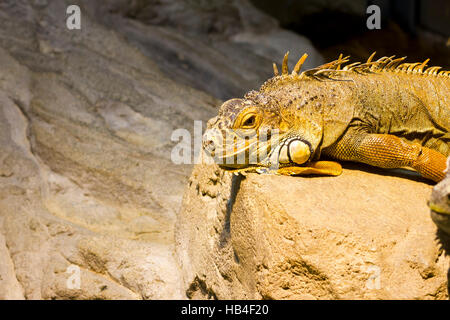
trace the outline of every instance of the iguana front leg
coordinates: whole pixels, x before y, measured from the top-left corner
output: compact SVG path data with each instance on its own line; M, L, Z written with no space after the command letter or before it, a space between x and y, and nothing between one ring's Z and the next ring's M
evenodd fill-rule
M323 153L336 159L360 162L379 167L386 168L396 168L409 167L414 169L426 178L430 179L437 182L441 181L445 176L444 171L446 167L446 159L444 155L434 150L422 146L418 144L408 143L393 135L385 134L374 134L353 130L345 134L341 140L328 148L324 149Z

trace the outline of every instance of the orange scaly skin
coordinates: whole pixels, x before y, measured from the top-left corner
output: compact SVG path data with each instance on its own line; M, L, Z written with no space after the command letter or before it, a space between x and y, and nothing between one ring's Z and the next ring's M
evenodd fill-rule
M376 61L372 61L373 55L364 63L357 63L343 66L347 59L341 57L337 60L299 74L299 70L307 55L302 57L292 73L287 72L287 53L279 76L275 64L274 69L276 76L270 79L257 91L251 91L242 99L233 99L223 104L218 117L209 121L208 129L234 130L239 129L248 112L256 113L253 130L258 131L262 129L280 129L280 140L295 139L310 146L310 156L308 162L300 163L291 160L289 166L292 170L283 167L279 174L299 174L311 172L297 167L320 167L311 162L320 160L323 154L337 160L354 161L384 168L397 168L406 167L414 169L427 178L437 182L443 179L446 165L446 159L450 154L450 71L439 71L437 67L425 68L428 60L422 63L402 63L403 58L384 57ZM270 161L262 161L252 168L268 167L273 161L273 156ZM288 159L292 159L296 149L292 148ZM334 175L340 174L339 170L335 170ZM246 166L238 166L240 171Z

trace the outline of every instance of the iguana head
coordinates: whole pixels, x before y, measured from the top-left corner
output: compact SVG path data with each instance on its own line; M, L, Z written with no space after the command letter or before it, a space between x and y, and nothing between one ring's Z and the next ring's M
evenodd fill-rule
M298 73L306 55L301 58L291 75L287 73L287 54L283 63L283 74L279 76L275 66L276 76L265 82L259 91L250 91L241 99L231 99L221 105L218 116L209 121L203 142L204 148L222 168L233 170L271 168L279 168L297 166L307 166L313 160L319 158L321 147L328 145L345 130L351 111L329 112L324 110L333 110L335 102L343 91L336 89L335 85L327 84L308 76ZM324 123L334 117L339 118L335 130L329 131L324 135Z
M315 150L320 141L322 135L320 122L310 118L302 118L301 114L288 111L288 100L285 104L267 94L252 91L242 99L232 99L225 102L220 108L219 115L208 122L208 130L204 138L205 149L212 154L222 167L234 169L249 167L271 167L276 166L280 167L295 163L301 165L311 160Z

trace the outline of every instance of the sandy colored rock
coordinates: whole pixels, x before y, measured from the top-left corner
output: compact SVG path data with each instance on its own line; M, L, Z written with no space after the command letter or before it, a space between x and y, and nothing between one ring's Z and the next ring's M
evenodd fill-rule
M12 261L7 248L4 237L0 234L0 300L13 299L24 299L23 290L15 277L14 266L13 261Z
M447 275L449 260L436 233L437 229L430 218L427 202L433 186L415 176L396 171L387 172L366 167L348 165L341 176L308 178L250 174L245 177L231 175L212 165L203 164L196 167L192 174L177 223L177 248L178 258L183 269L183 279L191 298L248 299L447 299Z
M157 13L169 19L167 24L131 14L138 2L121 1L78 1L81 11L81 30L68 30L65 21L67 8L71 1L0 1L0 169L0 299L182 299L187 297L180 276L180 268L174 256L174 225L192 164L176 165L170 158L176 142L171 139L173 131L181 128L192 134L195 121L205 122L215 114L220 99L258 87L271 73L271 58L260 54L258 50L234 42L230 35L250 31L249 26L239 23L239 28L230 33L220 28L209 38L201 24L207 20L214 24L214 18L223 6L230 7L229 13L221 15L221 26L234 19L241 22L245 14L253 17L252 24L270 21L265 32L280 30L266 14L257 15L254 8L248 4L218 2L216 11L204 10L199 6L191 6L189 10L203 10L202 15L191 15L191 19L199 29L181 30L176 27L185 17L182 2L166 0L158 9ZM279 48L281 60L285 48Z

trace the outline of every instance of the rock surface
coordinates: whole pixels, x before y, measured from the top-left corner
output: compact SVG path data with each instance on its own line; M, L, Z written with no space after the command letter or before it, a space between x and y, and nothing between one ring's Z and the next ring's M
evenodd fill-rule
M210 11L196 5L187 10L180 1L159 1L158 16L133 15L133 4L151 3L147 10L153 9L153 1L76 1L81 7L81 30L68 30L66 26L66 9L73 1L6 1L0 3L0 298L51 299L169 299L186 297L174 253L174 224L192 165L175 165L169 157L175 142L170 139L174 129L185 128L192 133L194 120L206 121L215 114L219 101L258 87L272 72L271 59L281 60L286 48L268 49L263 45L246 44L246 40L233 40L240 33L251 34L259 24L270 21L258 36L283 32L273 20L255 10L246 2L214 2L218 9ZM323 61L304 38L287 33L297 49L312 52L311 66ZM229 32L220 28L201 27L205 21L227 25L227 18L236 21L238 27ZM202 15L191 14L189 25L197 25L199 29L187 30L180 24L193 9L203 11ZM216 21L214 14L225 5L230 9Z
M177 249L185 285L191 298L252 299L448 299L447 284L449 258L436 234L437 229L431 220L427 204L432 188L427 182L401 172L389 172L348 164L340 177L316 177L310 178L249 174L245 177L232 175L223 171L214 165L203 164L195 167L185 194L177 225Z

